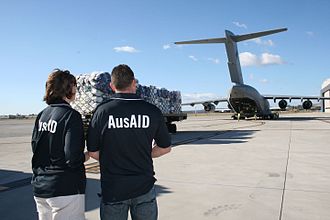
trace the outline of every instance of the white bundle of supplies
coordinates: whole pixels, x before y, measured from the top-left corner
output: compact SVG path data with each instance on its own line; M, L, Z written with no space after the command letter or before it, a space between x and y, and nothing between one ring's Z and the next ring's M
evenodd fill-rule
M109 86L111 79L109 72L94 72L90 74L82 74L76 77L77 81L77 87L76 100L72 103L72 107L78 111L84 116L91 115L98 105L108 100L112 97L114 93ZM169 91L163 88L159 89L154 86L143 86L139 84L137 86L137 95L141 97L142 99L155 105L161 110L163 114L174 113L181 113L181 95L179 91Z

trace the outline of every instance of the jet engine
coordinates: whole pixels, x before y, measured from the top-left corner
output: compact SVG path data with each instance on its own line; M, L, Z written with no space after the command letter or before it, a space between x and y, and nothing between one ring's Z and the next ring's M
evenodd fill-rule
M214 105L210 103L204 105L204 110L207 112L216 110L215 109L215 105Z
M287 106L287 101L283 99L280 101L279 100L278 106L282 109L280 110L285 110Z
M312 102L309 100L305 100L307 101L304 101L302 107L303 105L304 110L305 108L306 110L311 108L312 106Z

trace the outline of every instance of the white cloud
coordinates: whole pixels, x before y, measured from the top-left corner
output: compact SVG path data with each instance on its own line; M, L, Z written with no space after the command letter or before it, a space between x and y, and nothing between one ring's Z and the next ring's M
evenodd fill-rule
M258 80L262 83L268 83L268 80L266 79L265 79Z
M135 53L139 52L138 50L133 47L127 46L121 46L123 47L118 47L112 48L117 52L124 52L131 53Z
M208 60L216 64L219 64L220 62L220 60L216 58L209 58L206 60Z
M309 37L313 37L314 36L314 32L310 31L307 31L306 33Z
M247 29L247 25L239 23L240 22L235 21L232 23L238 27Z
M171 48L172 47L168 44L164 45L163 44L163 49L166 50Z
M244 52L239 54L240 61L242 66L254 66L259 65L259 61L257 56L249 52Z
M198 61L198 60L195 56L191 55L188 57L194 61Z
M282 58L278 55L276 55L268 53L264 53L259 57L256 55L249 52L242 52L244 53L240 53L239 56L241 63L242 66L254 66L273 65L279 65L284 64L284 62Z
M274 44L272 40L262 40L259 38L255 38L257 39L253 39L250 41L254 41L256 44L268 46L273 46Z
M284 63L281 57L278 55L271 54L267 53L263 53L261 56L261 65L268 65L277 64L279 65Z

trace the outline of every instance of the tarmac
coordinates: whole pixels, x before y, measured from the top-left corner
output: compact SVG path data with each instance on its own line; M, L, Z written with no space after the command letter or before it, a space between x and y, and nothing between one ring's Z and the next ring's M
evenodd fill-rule
M160 158L154 159L154 165L157 179L156 186L160 220L204 220L222 219L229 220L330 220L330 214L330 113L306 112L307 113L280 114L280 120L231 120L229 114L220 113L216 114L189 115L187 120L177 123L178 133L172 135L173 148L171 153ZM31 173L31 151L30 140L34 120L0 120L0 215L2 220L27 220L38 219L30 183ZM99 170L97 162L90 159L86 164L87 173L86 206L86 219L92 220L99 219L99 199L97 195L100 191Z

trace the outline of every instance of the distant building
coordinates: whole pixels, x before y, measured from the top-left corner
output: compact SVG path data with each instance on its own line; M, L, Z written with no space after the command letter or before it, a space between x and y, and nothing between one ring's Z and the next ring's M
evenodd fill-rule
M324 81L322 85L321 92L321 96L328 97L330 97L330 79L328 79ZM322 100L321 103L321 111L326 112L330 112L330 100Z

